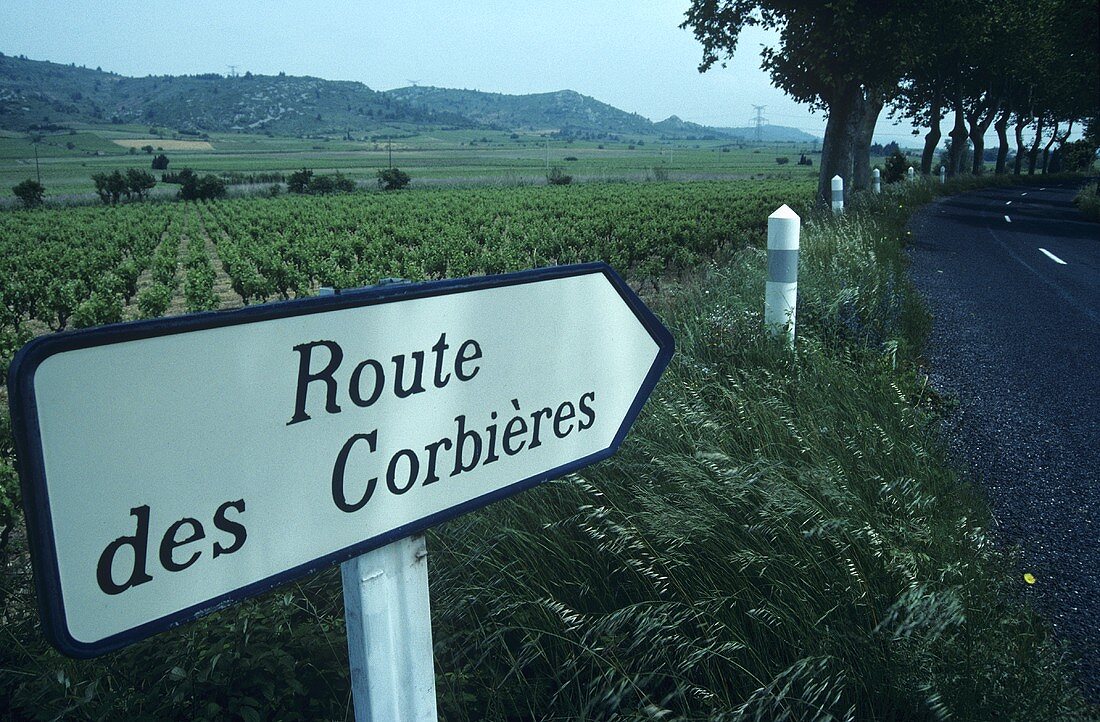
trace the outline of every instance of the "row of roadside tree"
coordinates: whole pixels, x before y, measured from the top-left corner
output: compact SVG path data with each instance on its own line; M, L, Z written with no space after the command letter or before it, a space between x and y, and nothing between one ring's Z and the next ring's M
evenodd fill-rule
M950 153L946 164L948 176L964 172L963 159L968 140L973 149L971 172L982 173L986 132L992 127L999 139L995 173L1034 173L1045 168L1053 146L1066 144L1074 128L1085 126L1084 139L1091 160L1100 142L1100 5L1094 0L931 0L800 2L785 0L693 0L683 23L704 46L700 72L733 55L743 28L761 27L779 32L779 43L762 51L762 63L775 85L795 99L828 113L819 178L819 198L828 199L830 178L840 174L854 191L867 188L871 182L870 149L874 127L884 110L927 129L921 163L921 173L931 173L944 122L949 121ZM1008 164L1010 127L1016 149L1015 162Z

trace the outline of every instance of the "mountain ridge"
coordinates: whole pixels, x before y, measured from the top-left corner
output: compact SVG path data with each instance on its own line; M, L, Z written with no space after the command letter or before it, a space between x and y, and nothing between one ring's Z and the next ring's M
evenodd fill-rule
M0 129L23 132L63 130L78 125L135 125L165 126L190 136L213 132L265 133L275 135L327 135L394 131L394 127L462 128L551 133L583 140L625 136L658 136L666 139L747 141L755 129L716 128L685 121L674 115L658 123L569 89L540 93L514 95L473 90L415 86L379 91L357 81L338 81L306 76L244 74L225 76L216 73L133 77L100 70L0 54ZM816 137L788 127L766 126L765 140L814 141Z

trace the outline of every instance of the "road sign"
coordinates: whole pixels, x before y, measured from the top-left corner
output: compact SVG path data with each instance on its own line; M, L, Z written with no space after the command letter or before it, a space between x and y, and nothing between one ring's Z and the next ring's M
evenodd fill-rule
M39 600L47 636L64 653L82 658L101 654L325 566L339 562L611 455L618 447L672 355L673 338L623 281L605 264L585 264L495 276L375 288L230 311L131 323L39 337L16 354L8 383Z

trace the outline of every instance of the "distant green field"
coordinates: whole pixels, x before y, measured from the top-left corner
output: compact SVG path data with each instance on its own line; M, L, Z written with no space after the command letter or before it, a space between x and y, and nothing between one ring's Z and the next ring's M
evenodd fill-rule
M153 156L137 147L128 148L113 141L153 146L153 153L164 152L170 159L169 171L190 168L203 173L289 173L304 167L322 173L339 171L360 182L373 182L378 171L391 163L412 175L414 185L474 182L512 185L542 183L548 167L558 166L578 180L716 179L761 177L788 179L813 178L817 170L814 143L751 144L726 141L668 141L650 137L623 137L617 141L570 141L535 132L519 133L479 130L443 130L413 134L413 128L394 127L391 140L381 136L294 138L244 134L213 134L207 138L150 135L147 127L111 126L40 136L37 148L28 136L0 137L0 195L10 196L10 187L24 179L40 177L48 196L93 193L92 174L116 169L149 168ZM174 150L174 140L209 140L213 150ZM814 167L796 165L803 152L815 161Z

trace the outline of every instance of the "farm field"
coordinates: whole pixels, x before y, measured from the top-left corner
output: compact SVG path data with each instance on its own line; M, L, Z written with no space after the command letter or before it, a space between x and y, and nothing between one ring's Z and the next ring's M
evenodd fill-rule
M912 207L944 189L928 183L893 185L880 197L856 197L851 214L839 219L812 211L813 180L770 180L493 188L464 188L9 211L0 214L0 369L30 335L129 319L222 308L313 294L319 285L357 286L386 277L439 278L595 259L608 260L642 292L676 337L678 354L620 453L606 462L433 529L428 538L438 694L442 718L464 720L615 718L643 710L685 718L775 719L810 709L820 719L1084 719L1089 712L1066 676L1060 649L1017 599L1011 561L991 541L987 510L953 468L935 431L940 404L915 366L928 321L904 276L904 224ZM330 569L94 661L67 660L49 649L38 630L6 410L0 412L0 460L3 584L0 666L19 673L0 677L0 695L18 715L176 719L260 718L271 709L293 710L302 720L346 718L349 687L339 576ZM804 216L797 356L761 332L766 217L783 202Z
M688 141L643 137L601 142L559 139L535 132L517 133L484 130L394 131L395 138L284 138L239 134L211 134L208 140L151 136L146 127L123 130L96 127L59 134L45 134L38 145L37 171L34 144L25 136L0 137L0 186L8 196L11 186L40 172L48 196L93 193L91 174L131 168L149 169L152 156L139 149L147 144L169 156L171 172L187 167L202 173L290 173L305 166L321 173L339 171L359 182L373 185L377 171L392 164L411 174L414 185L468 183L512 185L544 183L547 166L559 166L578 180L588 181L673 179L678 180L751 178L812 179L816 168L796 165L802 153L817 161L813 143L773 143L756 145L739 141ZM777 164L776 158L787 158L786 164Z
M437 189L393 194L376 193L315 197L250 198L200 203L155 203L13 212L0 215L0 293L4 315L0 333L9 345L33 332L160 315L170 310L207 310L312 294L318 286L358 287L393 275L416 280L500 272L561 263L601 260L645 280L695 266L721 249L761 243L767 215L780 204L809 205L812 181L730 181L691 183L603 184L542 188Z

